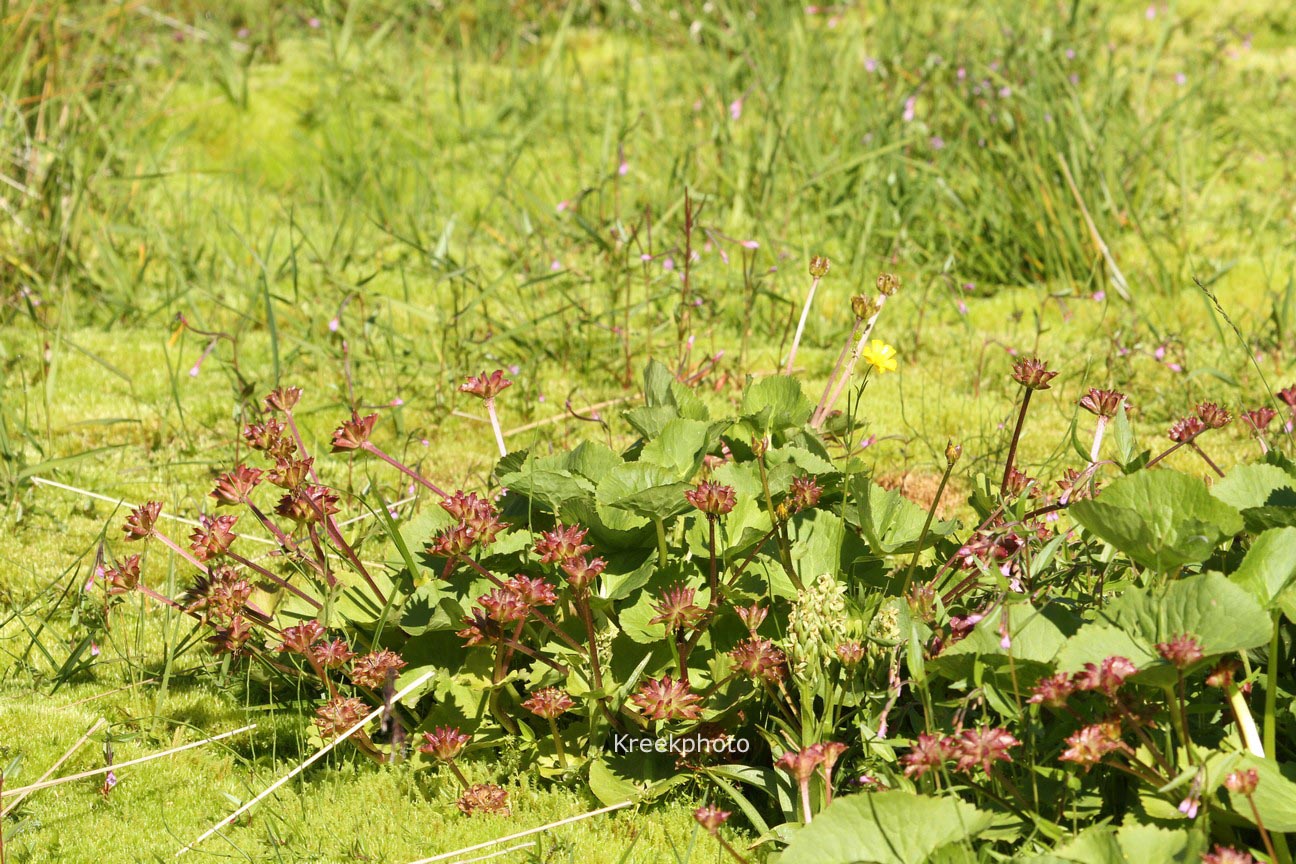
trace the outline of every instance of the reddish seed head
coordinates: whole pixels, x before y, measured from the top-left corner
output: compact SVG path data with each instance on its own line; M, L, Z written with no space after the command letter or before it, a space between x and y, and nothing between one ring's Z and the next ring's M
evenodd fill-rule
M513 593L519 601L530 608L554 605L557 600L556 594L552 586L542 578L534 578L523 575L518 575L509 580L506 584L506 589Z
M311 620L298 625L284 628L281 633L282 642L277 650L291 652L306 655L310 652L311 647L323 637L326 629L317 621Z
M786 673L786 654L769 640L754 636L739 643L729 653L738 669L747 676L756 680L776 683L784 678Z
M501 392L512 385L512 381L505 378L503 370L496 370L488 375L484 371L481 375L468 377L460 387L460 391L489 402L493 400Z
M301 398L303 392L300 387L290 386L273 389L264 399L265 410L291 412Z
M245 466L239 466L233 470L222 474L218 479L214 489L209 496L217 500L217 506L232 506L242 503L256 486L261 482L262 470Z
M1059 373L1048 370L1046 362L1033 357L1020 359L1013 365L1011 374L1015 381L1030 390L1043 390L1050 389L1050 381Z
M1105 658L1100 665L1086 663L1082 671L1075 673L1071 682L1075 690L1098 691L1110 697L1120 689L1126 679L1137 672L1137 667L1127 658L1116 656Z
M1094 491L1089 482L1083 479L1084 473L1075 469L1066 469L1062 479L1057 481L1057 485L1062 491L1062 497L1069 502L1078 501L1093 497Z
M450 762L457 758L470 740L470 736L461 732L456 728L448 726L442 726L437 728L432 732L423 732L424 743L419 747L419 751L432 756L439 761Z
M213 636L209 637L206 641L213 646L216 653L227 653L237 657L243 653L246 645L252 634L251 624L241 616L234 616L226 626L217 628Z
M732 815L729 811L724 811L713 805L708 805L698 809L694 813L694 818L707 832L713 835L717 834L718 830Z
M631 699L647 719L656 721L667 720L693 720L701 717L701 697L691 692L689 686L683 682L674 680L669 674L659 679L650 679L643 683Z
M1074 689L1071 683L1071 676L1065 673L1057 673L1038 682L1033 689L1033 694L1028 701L1033 704L1041 704L1047 707L1056 709L1065 707L1068 699Z
M389 672L398 672L408 664L399 655L387 649L381 649L358 657L353 664L350 677L356 685L376 690L385 687Z
M1014 467L1008 470L1006 490L1009 495L1015 497L1028 492L1031 498L1039 497L1039 485L1036 480Z
M160 502L150 501L136 508L127 516L123 529L128 542L148 538L152 535L156 522L160 515L162 506Z
M1275 410L1266 406L1247 411L1241 414L1241 418L1252 431L1258 435L1270 425L1277 415Z
M471 549L476 542L476 534L470 527L461 523L445 529L433 539L427 548L430 553L439 557L454 558L464 554Z
M337 696L316 711L315 723L322 737L327 740L338 737L354 726L369 713L367 706L358 698Z
M836 646L835 651L840 661L844 666L851 667L857 665L864 659L865 653L865 649L862 643L853 640L840 643Z
M1079 406L1098 416L1109 418L1113 417L1117 414L1120 405L1126 398L1124 394L1114 390L1107 390L1092 388L1079 401Z
M583 556L594 548L590 545L583 542L589 530L576 525L568 526L558 523L553 530L542 533L535 545L535 551L540 557L541 562L547 564L556 563L560 564L577 557Z
M369 440L373 429L378 418L377 414L372 414L362 418L354 417L350 420L344 421L333 434L332 441L332 452L344 452L362 448Z
M1230 658L1225 658L1220 660L1207 676L1206 681L1208 686L1224 689L1234 685L1236 673L1241 669L1239 662Z
M494 644L500 642L502 638L502 631L499 624L489 618L484 610L479 608L474 608L464 619L465 627L455 634L464 639L467 647L485 644Z
M792 512L797 512L817 506L821 498L823 490L814 479L808 476L800 476L792 479L787 499Z
M1205 423L1198 417L1194 415L1183 418L1176 422L1169 431L1168 436L1171 440L1177 443L1188 443L1204 432L1207 428Z
M1231 413L1216 403L1212 402L1203 402L1196 406L1195 411L1198 418L1209 428L1216 429L1221 428L1231 422L1232 418Z
M243 436L251 448L265 453L272 458L288 458L295 452L296 446L290 437L285 436L285 425L276 418L270 417L261 423L250 424L244 429Z
M237 516L227 515L212 517L202 514L199 518L199 525L190 535L191 549L194 555L199 561L206 562L224 555L232 544L236 536L233 531Z
M678 584L661 593L659 602L652 607L658 614L650 620L649 624L666 624L666 630L670 633L691 627L703 617L706 611L694 604L695 593L694 589Z
M1296 411L1296 384L1278 391L1278 398L1290 408Z
M769 614L767 609L756 604L754 604L749 607L739 607L735 610L737 614L750 634L754 636L756 632Z
M1240 851L1234 848L1216 844L1213 851L1202 855L1202 864L1257 864L1256 859L1247 852Z
M309 480L314 459L309 457L305 459L278 459L274 468L270 470L267 476L271 483L282 488L290 490L299 488Z
M1104 756L1111 752L1129 750L1121 740L1119 722L1104 722L1083 727L1065 740L1069 747L1058 757L1062 761L1072 762L1084 767L1086 771L1099 763Z
M109 597L127 593L135 588L138 584L140 576L140 565L141 555L135 554L126 558L115 567L104 568L99 572L105 583L105 589Z
M722 515L729 513L735 505L735 491L732 487L707 481L698 484L697 488L685 492L684 496L689 503L710 517Z
M956 766L958 770L968 772L979 766L988 776L994 762L1001 761L1011 762L1012 758L1008 751L1013 747L1019 746L1020 742L1003 728L986 727L984 728L965 730L955 740L957 749L954 754L957 761Z
M467 816L482 814L500 816L511 816L511 810L508 803L507 791L498 785L486 783L473 785L461 795L456 804L461 813Z
M336 639L330 642L319 642L311 648L313 659L322 667L328 669L339 669L354 656L347 643L342 639Z
M576 704L567 693L557 687L548 687L537 691L522 703L525 708L538 716L548 719L553 719L570 710Z
M1225 786L1231 793L1249 796L1254 793L1258 785L1259 779L1257 771L1252 769L1232 771L1225 779Z
M590 559L582 556L565 560L560 567L574 589L583 590L593 583L606 568L607 562L601 557Z
M899 760L906 766L904 770L905 775L912 778L920 777L929 771L938 770L951 758L955 744L954 738L940 737L921 733L909 752Z
M493 512L494 508L489 501L473 493L459 490L452 495L442 500L439 505L456 520L463 523L481 513Z
M1182 671L1202 659L1204 654L1197 640L1188 634L1179 634L1168 642L1156 644L1156 648L1161 657Z
M209 573L199 575L192 586L184 593L182 600L186 612L201 614L204 620L229 621L241 614L252 591L252 585L233 568L228 566L214 567Z
M338 495L326 487L313 485L308 485L290 492L282 497L275 508L275 513L299 524L314 524L322 521L324 517L339 513Z
M822 746L815 744L797 751L786 751L775 762L776 767L786 772L799 784L807 783L813 775L816 769L824 761L824 752Z
M530 608L520 600L518 596L510 590L502 588L493 590L489 593L476 598L478 602L485 611L488 618L501 625L510 625L523 621L529 616Z

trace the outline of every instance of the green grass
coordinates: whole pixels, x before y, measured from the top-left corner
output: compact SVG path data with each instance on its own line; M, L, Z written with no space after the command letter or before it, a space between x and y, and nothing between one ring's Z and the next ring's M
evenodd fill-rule
M118 758L243 723L241 683L189 673L200 651L164 666L176 624L155 611L114 637L95 664L55 689L86 628L75 610L101 535L118 542L113 506L31 483L36 475L133 502L157 496L175 513L200 511L213 474L234 459L241 422L277 381L306 387L303 417L314 453L350 407L385 406L378 439L446 486L485 487L495 459L489 429L455 391L464 374L515 364L517 385L500 400L505 429L554 420L509 438L510 447L558 445L592 435L629 443L629 429L606 407L609 428L562 419L563 410L634 394L625 380L652 356L679 361L684 189L703 202L701 221L730 258L704 246L691 274L689 366L724 351L705 388L711 400L733 399L744 376L778 369L805 294L810 253L832 258L796 364L816 397L850 325L849 297L890 269L906 282L876 331L900 350L900 373L871 381L861 411L879 442L867 452L880 476L936 473L948 436L965 442L966 475L999 471L1013 416L1006 348L1039 352L1063 372L1028 425L1021 458L1046 483L1073 461L1063 435L1087 386L1127 387L1146 447L1198 398L1249 408L1290 382L1296 260L1292 244L1294 130L1273 107L1291 99L1296 43L1289 22L1262 0L1165 4L1058 4L1013 0L973 11L960 4L852 5L810 16L797 4L676 4L650 16L629 3L554 5L518 18L505 3L452 3L439 14L412 0L299 4L254 0L152 4L190 26L182 34L137 4L0 3L0 227L0 604L0 759L23 753L22 783L34 778L100 714L139 739L118 745ZM306 722L287 713L247 741L132 771L106 800L88 783L37 794L7 826L12 861L140 860L175 849L290 764ZM222 852L245 860L407 860L592 806L568 792L516 789L517 818L503 824L459 820L442 789L420 790L407 772L355 768L345 759L259 810ZM573 850L544 860L604 860L642 833L629 860L664 860L694 836L688 813L678 804L567 830ZM393 500L405 491L389 470L357 462L350 490ZM1087 212L1130 286L1125 300L1094 248ZM1211 450L1227 463L1253 445L1236 425ZM73 707L62 706L166 673L171 679ZM170 562L151 555L147 578L166 585ZM1242 341L1192 279L1209 285ZM194 330L226 333L191 377L210 340ZM1181 373L1153 357L1162 345ZM1184 452L1175 466L1204 471Z

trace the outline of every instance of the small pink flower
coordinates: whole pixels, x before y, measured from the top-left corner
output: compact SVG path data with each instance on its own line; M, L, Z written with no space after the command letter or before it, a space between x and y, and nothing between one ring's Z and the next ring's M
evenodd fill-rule
M742 114L743 106L743 100L741 97L732 101L728 107L730 116L733 121L739 120Z

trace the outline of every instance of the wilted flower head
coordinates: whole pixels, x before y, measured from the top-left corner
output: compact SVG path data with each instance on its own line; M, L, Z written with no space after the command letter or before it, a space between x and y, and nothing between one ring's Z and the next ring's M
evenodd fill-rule
M457 758L470 740L470 736L461 732L456 728L448 726L442 726L437 728L432 732L423 732L424 743L418 748L420 752L430 755L439 761L450 762Z
M1136 666L1126 658L1118 656L1105 658L1100 665L1086 663L1081 671L1074 674L1072 684L1076 690L1099 691L1110 697L1120 689L1126 679L1138 671Z
M1241 418L1254 433L1258 434L1267 428L1277 416L1277 412L1267 405L1241 413Z
M1214 429L1221 428L1233 420L1231 413L1216 403L1212 402L1204 402L1197 405L1195 409L1197 417L1208 427Z
M820 279L826 275L829 271L831 264L830 260L824 256L814 255L809 260L809 274L816 279Z
M856 318L863 321L868 319L879 313L881 307L878 299L860 294L852 296L851 301L851 308Z
M1190 415L1173 424L1167 436L1173 441L1181 444L1190 442L1206 430L1206 425L1199 417Z
M281 651L287 651L307 656L312 646L324 636L325 628L317 621L311 620L303 623L285 628L281 631L281 643L277 650Z
M327 740L337 737L353 727L369 713L367 706L358 698L337 696L316 711L315 723L322 737Z
M774 683L783 679L786 672L786 655L768 639L753 636L741 642L729 652L739 670L752 679Z
M670 633L693 626L705 615L705 610L694 604L695 594L694 589L678 584L661 593L659 602L652 607L658 614L649 621L649 625L661 623L666 625L666 630Z
M526 700L522 703L525 708L538 716L548 719L553 719L570 710L576 704L566 692L556 687L548 687L536 691Z
M102 568L100 574L105 583L105 590L109 596L115 596L127 593L135 588L138 584L140 576L140 565L141 555L135 554L124 559L115 567Z
M712 804L697 809L694 813L694 818L708 833L715 835L720 827L731 817L731 812L722 810Z
M123 529L128 542L147 538L151 536L162 507L161 503L156 501L150 501L136 508L127 516Z
M1206 682L1208 686L1224 689L1232 686L1235 681L1235 677L1241 668L1237 660L1230 658L1222 658L1212 669L1206 678Z
M1230 793L1250 796L1255 792L1259 781L1258 772L1253 769L1232 771L1225 779L1225 786Z
M1028 390L1043 390L1050 389L1050 382L1058 373L1047 368L1047 364L1038 358L1032 357L1020 359L1013 364L1012 371L1012 378Z
M465 383L460 386L460 391L472 395L485 401L493 401L496 396L505 389L512 385L512 381L505 378L503 370L496 370L488 375L484 371L481 375L468 377Z
M1121 404L1126 399L1125 394L1118 391L1092 388L1079 401L1079 406L1098 416L1108 418L1114 417L1117 413Z
M354 661L350 677L355 685L376 689L385 686L389 672L398 672L408 664L399 655L387 649L381 649L361 656Z
M789 490L787 500L793 512L799 512L817 506L821 498L823 490L813 478L807 475L802 475L792 479Z
M378 414L371 414L363 418L353 416L351 420L343 421L334 433L332 439L332 452L343 452L360 449L368 442L378 418Z
M239 466L233 470L220 475L210 497L216 499L218 506L233 506L241 503L261 481L262 470L247 466Z
M465 522L483 513L494 512L494 508L490 501L471 492L457 490L454 494L441 500L440 505L451 517L460 522Z
M1202 854L1202 864L1257 864L1256 859L1247 852L1240 851L1234 848L1216 844L1212 852Z
M698 719L701 715L701 697L691 692L689 686L681 681L675 681L669 674L659 679L650 679L643 683L631 699L647 719L656 721L665 720L689 720Z
M906 776L913 778L940 768L952 757L955 744L954 739L947 737L940 737L922 733L914 743L909 752L899 760L905 765L904 772Z
M1062 761L1072 762L1085 767L1086 771L1100 762L1105 755L1112 752L1129 749L1121 740L1119 722L1103 722L1083 727L1065 740L1069 747L1058 757Z
M729 513L735 505L735 491L732 487L707 481L698 484L696 488L685 492L684 497L696 508L711 517Z
M511 812L508 802L507 791L498 785L486 783L473 785L463 793L456 803L459 810L465 815L483 814L501 816L510 816Z
M1296 411L1296 385L1292 385L1279 391L1277 394L1278 398L1290 408Z
M592 550L592 546L583 542L589 530L576 525L564 526L560 521L552 531L543 532L535 544L535 550L543 564L561 563L583 555Z
M303 394L301 387L291 386L275 388L264 399L265 409L289 412L294 408Z
M945 451L946 460L948 465L952 466L956 464L961 457L963 450L962 444L950 439L947 443Z
M1062 491L1061 500L1068 502L1074 502L1094 497L1094 491L1092 487L1086 480L1086 473L1075 469L1064 469L1063 478L1057 481L1057 485Z
M1040 704L1052 708L1061 708L1065 706L1069 697L1074 689L1071 682L1071 677L1066 673L1057 673L1041 680L1034 686L1032 695L1027 702L1034 704Z
M1029 492L1031 498L1039 496L1039 486L1038 481L1013 466L1007 473L1006 481L1006 492L1010 495L1016 497Z
M1013 761L1008 751L1021 743L1004 729L995 727L982 727L984 728L964 730L955 740L955 748L956 768L961 771L969 771L979 766L989 775L993 763L997 761Z
M428 548L429 553L446 558L454 558L464 554L472 548L477 541L476 533L467 525L460 523L444 529L434 537Z
M521 600L518 595L506 588L498 588L485 595L479 596L477 600L490 619L500 624L514 624L526 620L530 613L530 607Z
M1156 644L1156 648L1161 657L1182 671L1203 658L1204 654L1198 642L1193 636L1186 634L1181 634L1173 637L1170 641Z
M583 590L593 583L606 568L607 562L601 557L587 559L583 556L569 559L562 563L561 568L571 585L578 590Z
M894 295L898 291L901 286L901 278L891 273L883 272L878 275L875 282L876 287L880 294L887 297Z
M232 529L238 517L231 515L215 516L199 515L199 526L190 534L191 548L195 558L203 562L218 558L226 553L236 537Z

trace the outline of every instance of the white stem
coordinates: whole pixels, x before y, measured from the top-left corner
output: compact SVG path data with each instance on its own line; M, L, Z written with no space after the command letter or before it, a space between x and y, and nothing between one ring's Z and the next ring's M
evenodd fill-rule
M506 836L450 852L443 853L411 862L411 864L431 864L483 849L495 845L518 839L630 806L635 803L632 799L623 802L553 822Z
M831 409L839 397L846 383L851 377L885 303L887 295L879 295L877 309L867 321L853 351L849 361L836 381L831 383L831 390L821 409L812 417L811 426L816 429L820 427Z
M820 279L816 276L813 280L803 308L785 368L785 374L791 373L799 344L801 340L808 316Z
M1091 464L1096 463L1098 460L1102 441L1107 423L1107 417L1100 415L1097 419L1097 424L1093 443L1089 459Z
M379 706L343 733L334 738L296 767L189 844L177 851L176 858L193 848L228 824L232 824L236 819L288 781L324 756L340 743L347 739L381 714L424 683L436 673L437 669L431 669L394 695L390 702Z
M487 400L486 405L501 459L508 455L507 448L504 441L503 435L493 400Z
M107 724L104 718L100 718L38 779L37 784L44 782L86 742L94 733ZM0 818L6 816L18 806L31 790L30 788L25 792L20 789L17 798L6 806L0 813Z

